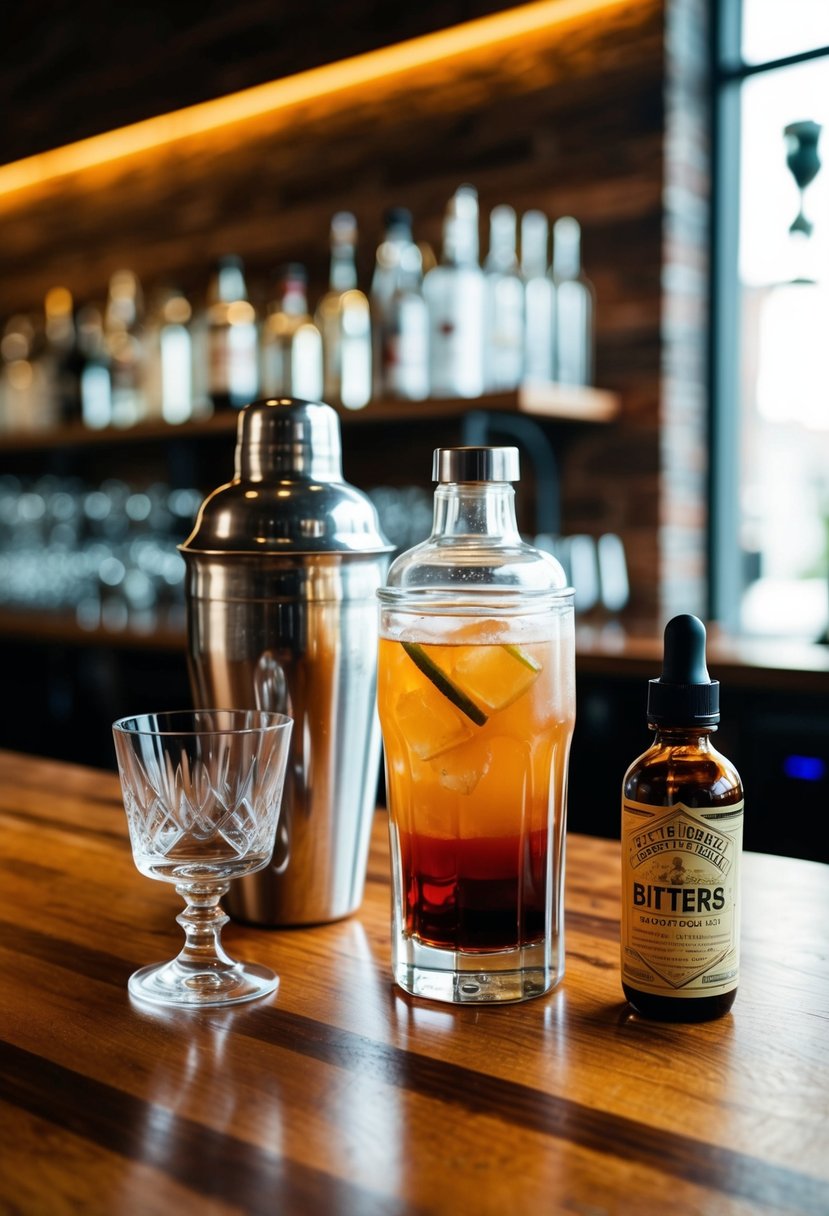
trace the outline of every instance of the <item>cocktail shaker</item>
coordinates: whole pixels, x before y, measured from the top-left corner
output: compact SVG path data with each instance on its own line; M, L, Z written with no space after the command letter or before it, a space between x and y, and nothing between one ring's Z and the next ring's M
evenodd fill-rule
M231 885L225 904L232 917L262 925L299 925L331 921L349 915L361 904L379 772L380 738L376 709L376 590L384 580L391 549L381 532L372 501L342 478L339 418L327 404L282 398L256 401L239 413L234 480L212 492L201 506L192 534L180 548L185 560L189 672L194 703L201 707L260 708L286 713L295 719L277 842L270 866Z

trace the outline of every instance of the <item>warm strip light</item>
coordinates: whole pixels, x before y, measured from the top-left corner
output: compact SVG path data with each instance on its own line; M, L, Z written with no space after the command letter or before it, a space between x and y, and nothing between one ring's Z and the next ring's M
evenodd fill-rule
M0 196L47 183L55 179L233 124L268 114L484 48L525 37L584 16L626 6L634 0L541 0L533 3L321 67L140 122L11 163L0 168Z

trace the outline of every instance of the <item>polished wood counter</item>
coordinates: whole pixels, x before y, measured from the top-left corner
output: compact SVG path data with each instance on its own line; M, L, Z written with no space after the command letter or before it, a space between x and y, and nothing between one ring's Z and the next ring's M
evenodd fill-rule
M382 1214L664 1213L697 1215L829 1213L829 866L771 856L745 855L742 983L732 1014L717 1022L690 1027L648 1023L632 1015L621 999L618 964L618 843L573 835L568 841L567 974L559 990L545 998L508 1008L458 1008L412 1000L390 981L388 861L384 813L377 813L365 900L357 916L314 929L269 931L231 925L224 931L232 952L276 967L282 980L275 996L226 1010L162 1012L131 1003L125 984L132 970L178 949L177 898L169 886L140 877L131 860L117 779L101 772L0 752L0 1212L18 1214L275 1214L370 1216Z

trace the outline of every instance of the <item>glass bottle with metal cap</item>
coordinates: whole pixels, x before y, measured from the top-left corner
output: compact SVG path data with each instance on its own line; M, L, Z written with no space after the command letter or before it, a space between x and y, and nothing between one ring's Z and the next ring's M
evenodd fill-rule
M517 1001L545 993L561 979L564 970L563 899L567 766L575 713L573 596L559 563L523 541L516 522L513 483L520 477L517 448L439 448L434 456L435 503L432 535L394 561L380 599L378 699L385 751L393 882L392 967L396 982L411 994L456 1003Z
M384 578L391 549L380 531L375 508L366 496L342 479L339 419L330 406L287 398L255 401L240 413L234 479L211 493L202 505L192 534L181 547L187 566L186 589L191 684L195 705L277 710L294 718L292 749L272 865L238 882L226 905L231 915L261 925L297 925L329 921L351 914L361 902L379 770L380 739L375 706L376 648L373 642L376 590Z

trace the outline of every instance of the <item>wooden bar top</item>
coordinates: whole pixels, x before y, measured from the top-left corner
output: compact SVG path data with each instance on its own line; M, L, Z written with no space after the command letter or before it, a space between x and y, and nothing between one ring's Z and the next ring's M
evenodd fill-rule
M229 924L224 935L233 954L275 967L282 979L274 996L225 1010L165 1011L132 1004L125 985L133 969L176 953L178 898L169 885L142 877L133 866L116 776L50 761L0 754L0 1211L24 1216L62 1213L339 1216L384 1214L663 1213L697 1215L829 1213L829 866L772 856L745 854L742 981L732 1013L717 1022L687 1026L648 1023L632 1014L622 1000L618 964L618 843L570 835L566 890L567 974L557 991L542 999L499 1008L457 1008L410 999L392 985L389 968L389 886L385 814L377 812L365 899L356 916L324 927L275 931Z

